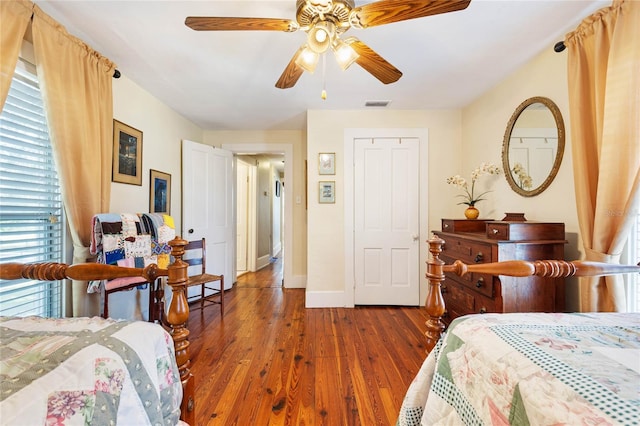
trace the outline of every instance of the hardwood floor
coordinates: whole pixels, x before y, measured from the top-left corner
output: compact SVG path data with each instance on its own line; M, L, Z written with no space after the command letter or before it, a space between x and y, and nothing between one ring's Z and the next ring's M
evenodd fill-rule
M424 308L402 307L374 307L305 309L305 289L284 289L281 284L282 278L281 260L277 260L259 272L242 275L234 288L226 293L224 320L220 318L219 307L212 306L192 312L189 321L192 362L192 371L196 379L196 403L197 425L393 425L407 389L425 357L424 334L426 315Z

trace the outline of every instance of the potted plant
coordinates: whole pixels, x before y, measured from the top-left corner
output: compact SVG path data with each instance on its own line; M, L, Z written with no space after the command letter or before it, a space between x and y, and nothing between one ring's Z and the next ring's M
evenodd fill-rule
M458 187L463 190L463 194L456 195L464 200L457 204L463 204L468 206L465 212L465 217L468 219L477 219L479 215L479 212L475 206L479 201L485 200L482 197L490 191L486 191L479 194L475 194L475 185L477 180L484 175L497 175L501 173L501 169L493 164L491 163L481 163L480 166L473 170L471 174L471 183L470 188L466 179L458 175L447 178L446 182Z

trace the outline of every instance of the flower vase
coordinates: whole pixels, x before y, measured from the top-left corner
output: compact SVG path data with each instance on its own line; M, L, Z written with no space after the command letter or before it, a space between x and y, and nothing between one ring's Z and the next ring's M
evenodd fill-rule
M466 218L471 220L473 219L477 219L479 216L479 210L473 206L469 206L465 211L464 213Z

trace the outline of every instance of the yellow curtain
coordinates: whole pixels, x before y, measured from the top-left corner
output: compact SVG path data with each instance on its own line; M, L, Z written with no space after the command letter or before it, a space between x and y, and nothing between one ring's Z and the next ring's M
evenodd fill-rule
M84 262L90 257L89 250L91 231L91 218L96 213L109 211L110 204L113 106L112 101L112 77L115 67L113 63L90 48L80 40L68 34L65 28L45 14L38 6L34 6L33 27L33 39L37 70L41 85L55 158L61 181L63 200L73 240L73 263ZM99 311L98 294L86 294L86 283L74 282L72 287L73 295L73 316L97 315Z
M579 225L587 260L618 263L632 223L637 214L640 195L640 26L640 2L617 0L609 7L601 9L583 21L574 32L567 35L565 41L568 51L568 74L574 175ZM580 311L626 311L626 301L622 277L580 279Z
M18 0L0 1L0 109L4 105L11 83L14 73L19 53L27 27L31 18L33 6L30 1Z

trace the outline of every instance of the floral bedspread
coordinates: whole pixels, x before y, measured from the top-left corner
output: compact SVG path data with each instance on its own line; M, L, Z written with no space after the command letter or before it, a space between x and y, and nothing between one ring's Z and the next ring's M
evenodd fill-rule
M133 322L88 318L49 319L37 317L18 318L0 317L0 423L6 425L179 425L180 405L182 391L171 337L160 325L144 322Z
M538 314L516 313L473 315L459 318L452 323L446 334L427 358L406 394L396 425L640 425L640 314L622 313L568 314Z

